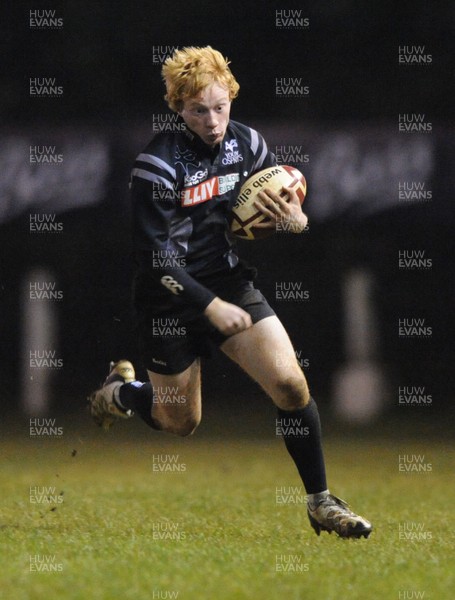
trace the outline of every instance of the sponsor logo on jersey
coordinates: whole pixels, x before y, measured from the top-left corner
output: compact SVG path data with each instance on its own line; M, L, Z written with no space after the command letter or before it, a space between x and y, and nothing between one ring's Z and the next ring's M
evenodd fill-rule
M239 174L237 173L220 176L216 176L195 186L183 190L181 194L181 205L185 207L195 205L209 200L216 196L219 196L231 191L239 180Z
M234 139L223 142L225 143L225 155L222 160L222 164L225 165L235 164L243 161L243 157L237 149L238 145L237 140Z
M192 175L187 174L184 178L184 187L187 187L195 185L206 179L208 175L208 169L203 169L205 170L199 170Z
M162 277L160 281L161 281L162 285L164 286L175 295L179 295L180 292L184 290L184 287L176 281L173 277L167 275Z

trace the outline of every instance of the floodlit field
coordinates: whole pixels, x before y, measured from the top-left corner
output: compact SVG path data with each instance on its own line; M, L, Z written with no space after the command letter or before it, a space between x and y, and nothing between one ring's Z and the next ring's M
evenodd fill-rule
M360 599L364 600L414 598L449 600L454 594L454 568L453 507L455 503L452 457L440 446L422 440L387 443L327 439L326 450L332 492L349 501L354 509L372 521L375 529L368 540L344 540L324 532L319 539L310 527L302 501L304 490L280 440L208 439L196 436L180 440L152 432L149 437L126 437L125 428L106 434L89 426L79 435L37 439L15 437L3 442L0 482L2 492L0 597L8 600L51 599L68 600L177 598L194 600L251 599ZM405 454L417 465L419 454L427 466L422 472L398 472L398 456Z

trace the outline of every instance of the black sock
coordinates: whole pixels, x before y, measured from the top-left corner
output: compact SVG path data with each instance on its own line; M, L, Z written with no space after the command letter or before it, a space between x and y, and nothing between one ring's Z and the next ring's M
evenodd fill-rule
M296 466L308 494L318 493L327 490L327 485L322 445L320 420L316 402L310 397L310 402L304 408L293 411L278 410L280 421L277 421L277 429L280 428L286 447Z
M149 426L155 429L159 430L160 428L157 422L153 419L151 414L153 402L153 389L151 383L143 383L135 381L131 383L126 383L119 388L119 396L120 402L125 409L129 409L138 414L145 422Z

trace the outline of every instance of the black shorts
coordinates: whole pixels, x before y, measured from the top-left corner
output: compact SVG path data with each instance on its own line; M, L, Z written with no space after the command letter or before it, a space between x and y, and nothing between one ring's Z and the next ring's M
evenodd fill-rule
M212 325L206 316L181 302L177 295L170 297L168 293L164 295L147 281L143 276L139 275L135 281L134 300L137 316L139 344L144 365L148 370L162 374L176 374L185 370L199 357L210 357L214 349L222 344L229 336L224 335ZM202 282L222 299L240 307L250 314L253 324L275 314L260 291L253 286L254 269L239 265L229 272L207 278Z

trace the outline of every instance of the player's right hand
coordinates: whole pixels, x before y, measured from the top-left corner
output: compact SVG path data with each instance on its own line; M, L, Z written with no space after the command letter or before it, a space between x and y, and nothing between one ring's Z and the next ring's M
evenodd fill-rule
M233 304L224 301L217 297L212 300L203 313L217 329L226 336L230 336L240 332L252 326L251 316L241 308Z

